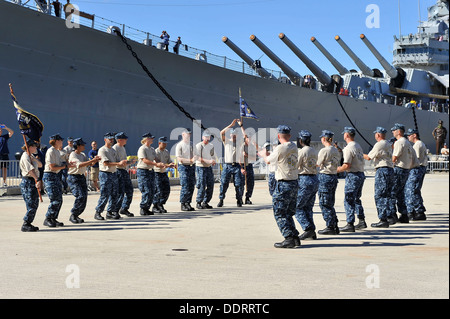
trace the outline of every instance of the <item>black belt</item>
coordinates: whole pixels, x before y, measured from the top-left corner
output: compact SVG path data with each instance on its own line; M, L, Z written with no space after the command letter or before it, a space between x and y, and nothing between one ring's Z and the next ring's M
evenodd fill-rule
M225 163L225 164L234 166L239 165L240 165L240 163L234 162L232 163Z
M196 164L182 164L183 166L188 167L194 166Z

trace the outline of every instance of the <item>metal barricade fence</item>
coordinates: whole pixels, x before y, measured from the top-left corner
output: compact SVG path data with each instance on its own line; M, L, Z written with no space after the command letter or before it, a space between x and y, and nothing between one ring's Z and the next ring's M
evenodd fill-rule
M10 160L6 161L0 160L0 173L2 177L0 181L1 182L0 187L19 187L21 182L22 177L21 174L20 170L19 161L17 160ZM4 170L6 167L6 181L4 178Z

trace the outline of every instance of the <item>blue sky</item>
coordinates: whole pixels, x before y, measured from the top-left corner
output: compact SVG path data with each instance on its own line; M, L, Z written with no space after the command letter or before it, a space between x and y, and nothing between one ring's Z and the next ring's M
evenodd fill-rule
M330 75L338 72L311 42L310 38L314 36L348 69L357 69L356 65L346 54L334 39L336 35L340 36L355 53L371 68L382 68L358 36L363 32L388 61L392 62L393 35L399 35L399 2L400 8L402 34L416 33L419 17L419 6L421 20L427 20L427 8L436 3L436 0L346 0L339 1L327 0L210 0L146 0L71 0L78 5L80 10L158 35L165 29L171 36L171 40L175 40L177 36L181 36L184 44L236 60L242 60L221 41L222 36L227 36L253 59L261 59L263 67L275 70L280 69L249 40L250 35L254 34L291 67L302 75L311 73L304 65L286 46L278 37L279 32L284 33L321 68ZM376 5L379 9L379 28L367 28L365 19L374 12L366 12L368 5Z

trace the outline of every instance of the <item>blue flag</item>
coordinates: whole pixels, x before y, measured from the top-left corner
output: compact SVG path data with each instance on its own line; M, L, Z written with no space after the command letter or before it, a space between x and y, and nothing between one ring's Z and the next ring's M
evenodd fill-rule
M240 116L243 117L249 118L258 119L258 118L245 101L241 96L240 98Z
M26 111L20 107L14 94L11 87L11 95L16 112L17 118L19 124L19 128L21 132L21 134L26 136L30 139L35 141L40 142L40 138L41 138L44 127L41 121L34 115Z

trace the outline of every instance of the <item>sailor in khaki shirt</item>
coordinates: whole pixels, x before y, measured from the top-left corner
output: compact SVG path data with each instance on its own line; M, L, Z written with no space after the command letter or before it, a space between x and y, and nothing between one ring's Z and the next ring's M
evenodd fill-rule
M213 138L209 132L204 132L202 138L202 142L198 143L195 147L195 152L197 156L196 164L197 182L197 187L198 191L196 200L198 209L209 209L214 208L208 204L212 198L214 186L214 177L213 170L212 166L216 164L215 159L214 147L211 142L212 138Z
M99 161L101 157L97 156L93 160L88 160L87 156L83 152L85 149L85 143L81 138L73 139L73 144L74 150L70 153L69 160L74 166L69 168L67 181L70 187L72 193L75 197L74 203L69 220L75 224L84 222L84 220L79 217L84 211L86 207L88 195L88 187L85 175L87 171L87 167L93 165Z
M95 209L96 212L94 218L98 220L105 220L101 215L109 201L106 217L108 219L120 219L118 203L118 178L116 172L118 166L122 166L127 164L127 160L117 161L116 152L112 147L114 143L115 135L114 133L106 133L104 136L105 145L100 148L97 155L100 157L99 167L100 195L97 206Z
M375 188L374 193L375 202L379 219L379 222L371 224L371 227L380 228L388 228L389 226L388 217L390 200L393 184L394 172L392 158L392 146L386 139L387 130L382 127L377 127L373 133L377 142L368 154L364 154L364 158L367 160L373 160L376 171L375 176Z
M291 137L291 127L284 125L279 125L277 129L278 135L278 139L280 143L270 155L265 149L260 154L268 165L273 162L277 162L277 169L275 176L277 183L273 196L273 206L274 216L280 231L285 240L274 244L274 248L293 248L300 245L299 233L295 226L293 218L296 212L298 181L298 151L295 143L289 141Z
M33 154L37 152L37 143L32 140L28 140L22 148L24 151L21 157L19 164L22 176L22 180L20 186L22 195L26 205L26 213L23 219L24 221L20 231L27 232L34 232L39 230L39 228L31 224L34 220L39 204L39 195L37 186L39 175L39 168L43 167L41 161L35 158Z
M319 184L317 173L317 163L318 155L316 150L310 146L312 134L306 130L300 130L297 142L298 150L298 187L296 211L296 218L305 232L299 236L300 240L304 240L309 238L318 239L315 231L316 227L313 218L313 209Z
M159 138L158 143L158 147L155 151L155 160L159 163L164 165L159 167L154 167L155 175L156 192L154 196L153 203L154 207L152 212L168 213L164 206L168 199L170 195L170 181L167 172L166 173L167 168L174 168L175 164L173 163L169 152L166 147L168 142L167 137L164 136Z
M410 170L405 187L405 202L407 207L409 220L426 220L426 216L425 213L426 209L423 203L423 198L421 194L421 190L426 172L428 159L427 158L427 150L425 144L420 139L419 131L416 129L410 129L405 134L413 145L414 152L413 157L415 161Z
M365 221L364 211L361 200L363 186L365 180L363 151L360 145L355 140L356 130L352 127L345 127L342 133L344 135L344 139L347 145L343 150L344 161L342 166L338 167L337 171L338 173L347 171L345 182L345 196L344 203L346 215L347 225L341 228L340 227L340 232L355 232L355 229L360 229L367 228ZM354 226L355 216L357 216L359 220L358 224Z
M397 222L405 223L409 222L405 200L405 192L404 194L405 187L412 161L413 150L409 142L404 136L405 130L405 125L397 123L390 129L396 139L394 144L392 160L394 164L394 180L391 194L391 198L389 208L388 221L391 225ZM396 214L397 210L401 215L400 219Z

